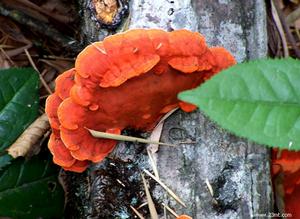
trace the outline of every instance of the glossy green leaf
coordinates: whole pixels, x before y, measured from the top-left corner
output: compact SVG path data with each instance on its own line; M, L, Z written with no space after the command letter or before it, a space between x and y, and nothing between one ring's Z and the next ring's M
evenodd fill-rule
M27 126L31 124L37 116L38 112L38 92L39 78L37 73L33 69L29 68L11 68L13 69L0 70L0 153L6 148L12 144L21 133L25 130Z
M185 101L196 105L213 120L217 122L222 127L232 132L237 135L245 137L262 144L295 150L300 150L300 60L289 59L275 60L265 59L236 65L218 74L196 89L180 93L179 98Z
M13 157L6 153L2 154L4 155L0 155L0 171L6 166L10 164L13 159Z
M21 219L32 218L61 218L63 213L64 199L63 191L58 182L57 176L58 174L58 168L52 164L51 158L47 156L45 159L36 156L28 161L24 161L24 159L19 158L13 161L11 165L7 166L4 170L0 171L0 217L23 218Z

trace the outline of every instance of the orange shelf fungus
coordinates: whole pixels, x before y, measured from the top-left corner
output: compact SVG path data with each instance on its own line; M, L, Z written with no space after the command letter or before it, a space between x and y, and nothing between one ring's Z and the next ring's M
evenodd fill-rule
M177 219L191 219L193 218L187 215L181 215L176 218Z
M235 60L231 54L223 48L210 48L206 45L204 37L200 34L186 30L179 30L170 32L154 29L137 29L105 38L102 42L93 43L84 49L78 56L75 63L75 68L65 72L56 79L56 92L47 99L46 109L53 132L49 144L49 148L54 157L54 162L65 169L80 172L86 168L89 161L98 162L104 159L114 148L117 142L114 140L94 138L86 128L104 132L120 134L123 129L130 128L143 131L149 131L154 128L160 118L169 111L177 107L189 112L195 109L193 105L181 102L177 98L177 94L181 91L194 88L221 70L235 64Z
M284 194L285 212L291 214L293 218L300 218L299 202L300 198L300 152L284 150L280 151L273 149L272 154L272 173L274 181L276 177L280 174L282 175L282 185L284 190Z
M49 120L50 125L52 129L52 133L48 143L48 147L53 156L53 160L55 164L62 166L66 170L77 172L82 172L86 169L89 164L89 161L80 161L75 159L71 154L69 149L65 145L62 141L60 135L60 122L57 114L57 110L59 106L69 95L70 88L74 85L74 73L75 69L70 69L59 76L56 80L56 88L55 93L49 96L46 101L46 106L45 110Z

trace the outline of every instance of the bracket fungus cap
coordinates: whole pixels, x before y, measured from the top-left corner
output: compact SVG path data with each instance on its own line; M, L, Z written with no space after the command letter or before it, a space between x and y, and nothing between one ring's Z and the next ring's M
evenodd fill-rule
M75 68L68 70L57 78L55 93L47 99L46 110L54 133L49 142L49 148L54 157L54 162L66 169L79 172L84 170L90 162L98 162L102 160L112 151L116 144L116 140L94 138L86 128L105 132L120 134L123 129L130 128L143 131L152 130L163 115L174 108L179 107L188 112L194 110L196 106L177 100L177 94L181 91L194 88L221 70L235 64L235 60L231 54L222 48L210 48L206 45L204 37L200 34L185 30L178 30L171 32L155 29L137 29L114 35L106 38L101 42L94 43L85 48L78 56L75 62Z

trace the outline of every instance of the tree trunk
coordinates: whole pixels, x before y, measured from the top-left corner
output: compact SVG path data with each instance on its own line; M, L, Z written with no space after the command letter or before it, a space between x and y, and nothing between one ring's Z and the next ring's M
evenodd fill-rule
M217 126L198 111L191 113L185 113L178 110L167 119L164 125L161 141L173 143L190 142L176 147L160 146L158 152L154 155L157 165L160 179L184 201L187 207L183 207L176 202L153 180L147 178L159 214L163 216L163 202L180 214L187 214L194 218L250 218L271 212L273 205L269 158L269 150L263 147L228 133ZM210 46L223 46L233 53L239 62L250 59L267 56L266 15L264 1L236 1L220 0L216 1L202 0L145 0L141 1L133 0L130 3L130 16L123 22L130 28L162 28L169 31L184 28L202 33ZM111 157L101 163L96 164L83 174L66 173L66 179L70 201L66 211L75 218L134 218L134 213L129 206L137 207L146 201L143 184L140 176L143 169L152 171L145 145L120 142ZM80 0L83 14L83 24L81 29L86 39L100 39L114 31L98 28L91 17L92 12L86 1ZM138 209L145 217L149 216L147 205ZM147 134L127 131L128 135L137 135L147 136ZM213 194L208 190L207 181L212 186Z

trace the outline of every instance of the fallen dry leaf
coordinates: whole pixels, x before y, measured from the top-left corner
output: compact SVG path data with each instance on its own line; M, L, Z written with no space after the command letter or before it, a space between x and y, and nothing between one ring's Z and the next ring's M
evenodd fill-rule
M164 122L169 116L175 112L178 108L175 108L163 116L152 132L149 138L150 141L155 142L159 142L162 133ZM147 148L147 152L149 157L150 165L151 165L155 176L159 179L159 175L157 167L157 156L155 153L157 152L159 148L159 144L155 144L151 143Z
M179 108L176 108L170 111L161 118L161 119L152 132L149 138L150 141L159 142L161 136L164 123L164 121L178 109ZM149 147L148 145L147 150L153 154L157 152L158 150L158 144L149 144Z
M19 137L8 149L8 154L15 158L20 156L24 156L30 151L31 147L37 143L39 139L43 136L50 127L46 114L43 114L32 123Z

